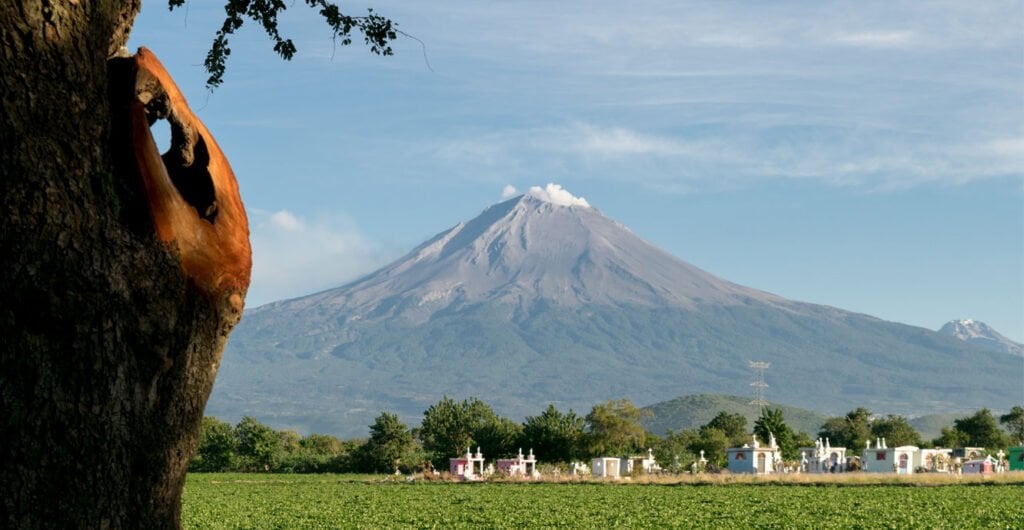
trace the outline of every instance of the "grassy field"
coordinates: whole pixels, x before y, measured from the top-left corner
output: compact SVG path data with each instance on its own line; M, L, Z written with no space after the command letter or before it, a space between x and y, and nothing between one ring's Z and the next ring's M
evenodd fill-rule
M857 475L845 479L764 481L748 477L727 477L627 483L588 482L521 483L387 482L380 477L332 475L189 474L182 507L184 528L638 528L642 527L885 528L1024 528L1024 476L1003 476L995 480Z

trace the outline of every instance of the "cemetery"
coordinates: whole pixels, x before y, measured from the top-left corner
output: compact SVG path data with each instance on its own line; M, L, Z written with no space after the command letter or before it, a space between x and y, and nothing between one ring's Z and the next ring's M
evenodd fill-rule
M460 481L478 481L494 475L496 471L500 476L529 479L539 478L540 474L536 468L537 461L531 448L529 454L525 456L520 448L518 455L513 458L497 460L497 470L493 464L485 465L485 458L478 446L476 452L472 453L468 447L464 455L450 459L450 467L449 472L451 477Z
M847 473L859 468L862 473L908 475L916 473L939 473L964 475L1002 473L1008 471L1024 471L1024 447L1012 447L1009 453L999 450L995 456L984 454L983 448L920 448L913 446L888 447L885 438L868 441L861 456L847 456L845 447L832 447L828 439L817 439L813 447L800 447L801 459L797 467L783 460L776 439L771 435L768 445L762 445L755 435L749 444L726 450L729 474L771 475L784 474L834 474ZM450 478L460 481L481 481L493 476L526 479L539 479L543 476L537 469L537 460L531 448L526 456L521 449L514 458L497 459L495 464L486 464L479 447L474 454L468 447L465 454L450 459ZM608 479L619 479L640 476L662 475L665 471L658 464L651 448L646 455L618 456L604 456L592 458L589 466L581 462L570 462L568 476L573 477ZM689 473L698 474L706 472L707 461L702 450L700 458L694 462ZM556 470L554 479L560 477L560 472ZM957 454L975 457L967 459Z

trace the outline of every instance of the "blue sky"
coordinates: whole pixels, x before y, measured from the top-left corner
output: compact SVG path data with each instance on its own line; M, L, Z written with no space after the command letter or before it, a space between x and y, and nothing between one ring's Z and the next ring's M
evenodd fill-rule
M372 57L360 44L337 49L316 13L296 1L281 18L281 30L300 50L292 62L280 61L256 26L246 26L235 37L224 86L209 95L201 63L223 15L216 2L193 2L171 13L163 0L146 0L132 35L131 47L148 45L166 65L232 162L249 212L254 250L254 276L247 303L251 306L341 285L390 261L437 232L474 216L501 197L502 189L557 183L666 251L724 278L795 299L826 304L933 329L953 318L981 319L1016 341L1024 340L1024 37L1023 2L693 2L385 1L341 6L356 15L371 6L424 43L400 38L393 58Z

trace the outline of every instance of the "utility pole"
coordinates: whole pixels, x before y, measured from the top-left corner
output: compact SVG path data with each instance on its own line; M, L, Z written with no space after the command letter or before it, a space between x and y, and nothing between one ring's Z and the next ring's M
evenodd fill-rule
M768 387L764 380L764 371L770 367L770 362L758 361L749 361L749 367L757 371L757 380L753 382L749 385L756 388L756 399L750 402L749 404L758 406L759 412L763 415L764 409L768 403L764 398L764 389Z

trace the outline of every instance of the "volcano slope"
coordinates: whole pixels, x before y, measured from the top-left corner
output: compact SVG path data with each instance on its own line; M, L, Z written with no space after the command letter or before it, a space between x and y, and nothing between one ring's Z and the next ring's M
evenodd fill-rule
M864 405L875 411L908 414L973 410L984 406L1001 410L1024 401L1024 358L988 351L936 332L826 306L804 303L728 282L664 252L589 206L562 206L526 195L491 206L476 218L444 231L393 263L349 285L300 298L273 303L247 311L229 343L207 413L231 420L249 414L280 427L350 436L364 435L373 418L384 410L398 413L407 423L416 424L427 407L446 395L457 398L477 396L514 420L540 413L549 402L584 413L596 402L625 396L642 405L695 393L749 394L750 359L772 362L767 378L771 400L834 414Z

